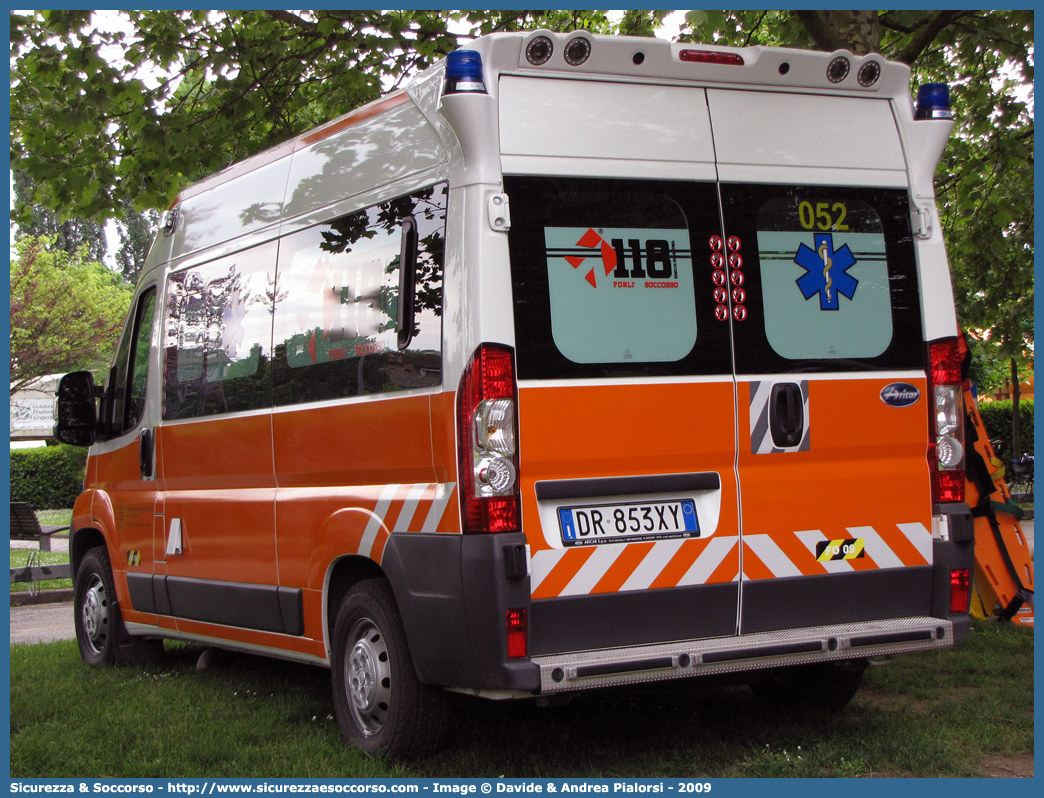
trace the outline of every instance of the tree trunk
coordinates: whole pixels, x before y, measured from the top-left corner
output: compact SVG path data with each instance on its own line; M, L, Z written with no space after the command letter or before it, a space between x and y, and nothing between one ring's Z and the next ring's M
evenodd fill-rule
M846 49L856 54L863 54L880 51L880 26L877 10L831 10L829 11L797 11L796 15L818 48L829 52L839 49Z
M1020 435L1020 417L1019 408L1020 392L1018 368L1015 358L1011 358L1010 363L1012 387L1012 451L1010 455L1010 459L1021 459L1022 453Z

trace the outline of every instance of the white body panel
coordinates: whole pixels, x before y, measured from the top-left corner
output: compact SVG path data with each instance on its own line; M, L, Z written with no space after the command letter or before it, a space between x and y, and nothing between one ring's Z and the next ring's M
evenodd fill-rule
M713 90L707 92L720 177L722 181L821 183L903 187L908 184L904 159L890 105L887 100L803 94Z
M648 166L663 162L692 165L704 165L703 173L713 176L714 148L705 96L703 90L672 86L612 83L593 81L555 81L504 77L501 81L500 109L503 129L501 147L504 156L531 155L553 158L616 159L641 161Z

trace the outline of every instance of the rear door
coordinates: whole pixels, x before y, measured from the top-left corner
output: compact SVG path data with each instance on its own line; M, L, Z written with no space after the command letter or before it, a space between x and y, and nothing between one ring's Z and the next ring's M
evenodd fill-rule
M710 262L721 227L715 183L510 176L504 181L512 204L511 246L519 384L519 421L524 524L532 556L531 653L736 634L739 589L735 403L728 322L718 311L722 290Z
M928 418L918 293L906 195L902 190L815 186L725 185L721 187L729 252L733 334L737 383L743 579L741 629L744 633L927 613L931 551L929 478L926 454Z
M931 509L927 449L928 409L919 291L902 149L888 102L876 100L746 92L707 91L718 160L737 388L738 458L741 512L742 633L928 614L931 553Z

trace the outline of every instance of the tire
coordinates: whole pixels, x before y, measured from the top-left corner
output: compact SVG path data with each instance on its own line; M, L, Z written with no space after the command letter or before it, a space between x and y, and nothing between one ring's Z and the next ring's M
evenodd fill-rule
M404 761L430 756L442 748L448 735L450 706L448 697L442 690L419 682L409 652L399 612L389 585L384 579L369 579L360 582L350 590L341 605L335 622L332 651L332 679L336 716L345 742L369 755Z
M851 701L860 687L866 667L865 660L835 663L821 663L784 669L776 672L765 680L749 684L750 688L760 702L775 711L840 711Z
M156 661L163 653L162 641L129 637L124 625L116 594L107 548L101 545L89 550L84 556L76 576L74 595L74 623L77 640L82 659L91 666L119 664L140 664Z

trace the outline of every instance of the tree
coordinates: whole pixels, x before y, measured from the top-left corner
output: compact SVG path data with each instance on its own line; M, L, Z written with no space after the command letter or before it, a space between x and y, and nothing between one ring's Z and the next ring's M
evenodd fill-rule
M74 256L58 248L47 249L51 242L48 238L26 237L16 243L17 257L11 260L10 275L10 370L12 395L33 380L45 375L80 369L96 369L107 365L112 356L119 333L130 304L131 290L120 278L100 263L85 259L86 247Z
M119 11L130 32L103 30L91 10L14 13L10 16L12 51L11 90L13 165L29 174L40 190L40 202L53 209L98 220L112 216L122 200L139 208L165 208L184 185L378 97L386 85L395 85L457 47L459 37L448 32L449 21L472 25L473 33L534 27L611 29L605 12L535 12L321 11L294 13L283 11ZM116 51L124 56L110 62L103 55Z
M118 204L117 229L121 244L115 255L116 263L126 281L131 285L135 284L147 257L153 239L158 229L159 221L159 214L156 210L137 211L129 200L123 200Z
M75 254L84 246L89 259L101 261L107 252L106 234L103 225L75 216L63 219L53 211L35 202L35 185L30 177L23 171L16 171L13 176L15 216L21 219L17 236L46 236L54 240L54 245L70 254Z

